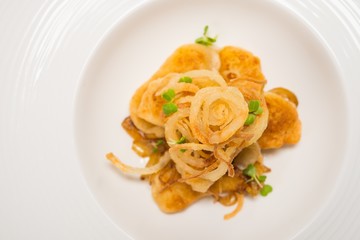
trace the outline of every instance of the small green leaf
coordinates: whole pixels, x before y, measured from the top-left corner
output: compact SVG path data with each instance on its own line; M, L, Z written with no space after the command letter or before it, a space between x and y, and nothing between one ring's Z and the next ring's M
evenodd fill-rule
M159 139L156 143L156 144L154 145L159 146L165 143L164 142L162 139Z
M253 179L256 177L256 169L254 165L253 164L249 164L243 171L243 173L244 175L249 177Z
M262 182L266 182L265 181L267 177L268 176L262 175L258 177L259 182L264 183Z
M207 40L211 43L215 43L217 40L217 36L213 38L209 37L207 37Z
M212 45L212 43L208 41L206 37L200 37L196 39L195 42L202 45L208 46Z
M176 94L175 93L174 89L170 89L172 88L169 89L162 94L162 99L163 97L166 101L170 102L174 99Z
M174 113L177 112L178 109L176 104L170 102L165 104L164 104L162 108L163 111L166 116L169 116Z
M152 150L154 152L152 153L157 153L159 149L157 148L161 145L164 144L164 140L163 139L159 139L155 142L154 146L155 145Z
M187 149L180 149L180 152L184 153L186 150Z
M204 30L203 35L206 36L208 31L208 26L207 24L204 28Z
M183 136L175 143L178 144L182 144L186 142L186 138L187 137Z
M191 83L192 83L192 78L190 77L184 76L180 78L178 82Z
M260 189L260 194L265 197L266 196L270 193L271 193L273 189L271 185L264 185L263 188Z
M262 114L263 110L263 109L264 108L260 107L254 112L252 112L256 115L258 115Z
M248 104L248 108L250 113L256 112L259 108L260 106L260 101L258 100L250 100Z
M207 35L208 31L208 26L205 26L204 29L203 36L196 39L195 42L199 44L205 45L206 46L210 46L217 41L217 36L215 37L210 37Z
M247 119L245 121L244 125L246 125L247 126L252 124L253 123L254 123L256 117L257 116L252 113L249 113Z

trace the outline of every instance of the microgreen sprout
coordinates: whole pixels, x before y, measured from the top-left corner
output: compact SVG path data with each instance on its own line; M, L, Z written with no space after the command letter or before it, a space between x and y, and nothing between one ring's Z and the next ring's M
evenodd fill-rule
M256 167L255 168L254 164L249 164L243 171L243 175L244 175L249 178L246 182L249 182L254 181L260 188L260 194L263 196L267 196L271 191L272 193L272 188L271 186L267 184L263 184L265 181L267 176L263 175L258 176L257 174Z
M177 112L178 108L177 105L171 102L167 103L165 103L162 107L162 109L165 115L168 116L169 116L174 113Z
M158 147L163 144L164 144L164 140L162 139L158 139L160 140L156 141L154 148L153 146L153 151L154 153L158 152Z
M172 145L177 144L182 144L186 143L187 140L185 136L181 136L179 140L175 141L175 140L168 141L168 144ZM180 153L181 151L182 153L186 151L186 149L180 149Z
M180 144L184 144L186 142L186 138L187 137L183 136L175 143ZM184 153L186 150L187 149L180 149L180 152Z
M263 183L263 181L264 183L267 177L264 175L262 175L258 177L259 182Z
M208 28L210 27L206 26L204 28L203 36L196 39L195 42L199 44L205 45L206 46L210 46L217 41L217 36L213 37L210 37L206 34L208 34Z
M263 110L262 106L261 108L260 106L256 111L253 112L253 114L258 115L262 114Z
M177 112L178 108L176 104L174 103L173 102L174 99L176 94L174 90L170 88L161 95L163 99L167 101L162 107L163 113L167 116L169 116L174 113Z
M252 124L253 123L254 123L256 117L257 116L251 113L249 113L247 119L246 118L245 123L243 124L247 126Z
M248 108L250 113L257 111L260 106L260 102L257 100L250 100L248 104Z
M187 137L183 136L175 143L178 144L182 144L186 142L186 138Z
M164 140L163 139L159 139L155 144L156 146L160 146L160 145L164 144Z
M258 100L250 100L248 104L248 116L246 120L245 121L244 125L248 126L249 125L253 124L256 118L256 116L262 114L263 110L263 109L260 105L260 101Z
M172 88L169 89L162 94L162 98L169 102L171 102L175 97L175 93L174 89L170 89Z
M192 78L187 76L184 76L180 78L178 82L180 83L181 82L188 83L192 83Z
M261 190L260 189L260 194L265 197L266 196L271 192L272 192L273 188L272 190L272 186L266 184L266 186L265 184Z

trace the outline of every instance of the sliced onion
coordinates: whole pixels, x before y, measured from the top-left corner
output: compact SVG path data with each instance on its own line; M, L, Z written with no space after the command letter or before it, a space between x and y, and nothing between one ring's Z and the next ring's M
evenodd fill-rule
M238 211L239 213L241 209L242 209L244 201L244 195L240 194L235 192L235 195L237 199L237 205L235 209L231 212L227 214L224 215L224 220L228 220L232 218L237 215Z
M190 108L190 117L189 115L191 129L194 135L200 142L208 144L219 144L229 139L243 126L248 114L248 106L244 99L244 97L238 89L234 87L207 87L209 88L204 88L198 91L194 97L193 101ZM226 119L225 123L223 119Z
M221 178L226 172L228 169L228 168L227 164L219 160L220 161L219 165L216 169L201 176L203 178L211 181L214 182Z
M175 162L177 169L184 173L182 176L186 178L185 174L194 175L200 174L204 168L208 166L206 162L207 160L199 154L195 153L199 151L204 151L213 152L214 147L209 145L192 143L187 143L183 144L176 144L169 148L169 152L172 159Z
M183 74L185 76L191 77L193 79L193 83L196 85L198 85L196 79L197 78L202 78L207 77L209 82L210 81L214 82L217 84L214 86L227 86L227 84L225 80L223 78L217 71L203 70L192 70L194 71L190 71ZM208 82L206 87L207 87L211 86ZM201 83L200 88L202 85Z
M158 163L150 167L139 168L130 166L125 164L118 159L113 153L107 153L106 157L112 164L123 172L126 173L142 175L149 175L157 172L160 170L168 164L170 160L170 156L168 152L167 153L166 151L162 157L161 156Z
M188 118L190 110L187 108L185 109L180 109L169 117L165 124L165 134L167 143L170 147L174 145L181 137L185 137L187 141L192 142L196 142L196 138L194 138L189 125L189 121Z
M198 178L194 178L186 181L186 183L190 185L194 191L198 192L205 193L214 182L210 181L206 179Z

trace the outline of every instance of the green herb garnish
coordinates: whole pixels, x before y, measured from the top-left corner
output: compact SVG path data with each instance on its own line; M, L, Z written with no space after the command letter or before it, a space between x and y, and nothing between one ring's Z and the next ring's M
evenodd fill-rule
M260 188L260 193L262 196L266 196L272 191L272 187L270 185L266 184L263 185L262 183L264 183L266 179L266 176L264 175L258 176L256 171L256 167L252 164L249 164L243 171L243 175L244 175L249 178L246 182L248 182L255 181L256 183Z
M252 113L256 115L260 115L263 111L262 107L260 105L260 101L258 100L250 100L248 104L249 113Z
M178 144L182 144L186 143L187 140L185 136L180 136L182 137L178 140L177 141L173 140L168 141L168 144L171 145ZM185 152L187 150L185 149L180 149L181 152Z
M264 183L262 182L266 182L265 181L267 177L268 176L262 175L258 177L259 182Z
M159 146L165 143L164 142L162 139L159 139L155 144L157 146Z
M165 103L162 107L162 109L165 115L168 116L169 116L174 113L177 112L178 108L177 105L171 102L167 103Z
M264 185L262 189L261 187L260 194L265 197L266 196L271 192L272 192L273 188L272 190L272 186L268 185Z
M160 139L155 143L155 147L153 147L153 153L157 153L158 151L158 147L163 144L164 144L164 140Z
M260 106L256 111L252 112L256 115L258 115L262 114L263 110L262 106L261 108Z
M178 144L182 144L186 142L186 138L187 137L183 136L175 143Z
M205 26L204 29L203 36L196 39L195 42L199 44L205 45L206 46L210 46L214 43L216 42L217 38L217 36L213 37L210 37L207 35L208 31L208 26Z
M260 115L263 111L262 107L260 105L260 101L258 100L250 100L248 103L248 107L249 113L247 118L244 124L245 125L247 126L253 124L255 120L257 115Z
M252 164L250 164L247 166L248 167L244 169L243 172L244 175L250 177L250 181L255 179L256 175L256 169L254 165Z
M248 104L248 108L250 113L256 112L259 108L260 106L260 101L258 100L250 100Z
M175 93L174 89L172 89L170 88L161 95L163 99L164 99L168 102L162 106L163 113L167 116L169 116L174 113L177 112L178 108L176 104L172 102L174 99L176 94Z
M180 78L178 82L191 83L192 83L192 78L187 76L184 76Z
M244 125L245 125L247 126L252 124L253 123L254 123L256 116L255 114L251 113L249 113L247 119L245 121Z
M162 98L169 102L171 102L175 97L175 93L174 89L170 89L172 88L169 89L165 92L162 94Z

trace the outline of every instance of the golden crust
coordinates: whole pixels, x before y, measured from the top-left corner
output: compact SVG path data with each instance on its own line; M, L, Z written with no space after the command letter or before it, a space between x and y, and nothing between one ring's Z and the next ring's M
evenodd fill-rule
M142 97L147 88L148 84L148 82L137 89L130 102L130 116L135 126L143 132L149 137L157 138L161 138L164 137L164 129L161 127L155 125L143 119L138 116L138 109L142 99Z
M142 101L142 97L148 88L149 85L152 81L165 76L170 73L181 73L193 70L198 70L202 69L211 70L218 70L219 66L219 58L217 52L213 48L207 47L197 44L188 44L180 47L169 57L167 59L153 76L136 91L131 100L130 105L130 115L136 127L142 131L150 137L156 137L160 138L164 136L163 128L156 125L138 116L138 108Z
M164 76L170 73L182 73L187 72L193 70L218 70L219 66L219 58L217 53L215 49L201 45L197 44L188 44L181 46L166 60L155 74L150 78L153 80Z
M265 92L265 98L269 112L268 126L261 137L258 141L259 145L263 149L279 148L286 144L295 144L300 141L301 135L301 124L295 104L287 100L283 97L275 93L271 92Z
M159 208L163 211L167 213L173 213L181 211L186 208L194 202L203 197L207 195L206 194L194 191L192 189L189 185L183 182L179 182L176 180L180 179L180 175L177 171L172 161L167 166L157 173L156 173L151 176L150 181L152 191L152 195Z
M250 78L258 80L262 80L265 84L266 81L264 76L261 71L261 67L259 58L255 56L250 52L237 47L227 46L220 50L219 55L221 63L221 66L219 71L226 81L230 81L237 78Z
M172 159L168 165L159 171L146 177L150 181L153 197L159 208L166 213L175 213L183 210L196 201L206 196L212 195L221 202L223 192L228 194L239 193L244 193L255 196L259 193L259 187L254 183L248 183L240 170L231 165L233 160L241 150L252 144L257 140L261 149L279 148L286 144L296 144L301 138L301 126L296 107L297 100L295 95L285 89L278 88L264 94L263 90L266 80L261 71L260 60L250 52L236 47L228 46L223 48L218 52L213 48L197 44L188 44L180 47L167 59L153 76L136 91L130 103L130 115L133 122L139 132L145 133L148 148L154 145L154 141L148 138L163 138L166 134L166 150L168 146ZM203 109L207 110L203 105L192 112L195 117L188 120L189 113L185 114L185 108L196 105L194 101L196 95L202 87L217 86L211 90L233 87L240 91L244 99L244 109L228 111L229 101L221 105L221 101L215 98L216 105L211 105L210 117L205 115L214 129L209 132L218 130L217 126L227 126L227 121L224 125L220 116L236 112L238 116L241 112L246 113L242 120L241 127L248 114L247 102L256 99L260 101L263 112L252 125L240 128L236 125L230 135L236 137L212 141L211 144L217 145L215 149L198 149L194 147L202 144L197 141L207 142L211 137L207 135L200 140L200 127L189 127L190 121L199 119L198 113ZM184 111L185 116L183 121L176 120L174 124L162 112L162 105L166 102L158 94L170 87L176 90L176 85L167 85L172 82L168 79L172 73L178 77L183 73L187 74L193 70L215 70L221 81L212 79L208 76L197 76L192 76L193 84L180 83L185 87L196 86L196 90L182 88L176 94L187 100L183 102L175 102L179 108L179 112L171 116L174 118ZM260 174L269 171L263 164L259 146L257 148L260 158L254 163ZM221 160L218 165L210 164L205 160L214 159L207 155L213 155ZM194 141L180 144L170 143L175 141L184 135L188 141L192 139ZM150 158L148 166L152 165L158 161L158 157ZM214 171L222 172L221 177L214 180ZM164 127L171 125L174 129L165 134ZM195 169L191 174L186 172L184 165ZM212 100L215 95L212 91L209 96ZM198 160L204 160L204 169ZM181 161L176 158L177 154L182 156ZM239 98L233 98L239 105ZM199 175L209 177L200 179ZM224 173L229 172L229 177ZM178 80L174 82L179 85ZM187 156L185 161L183 156Z

